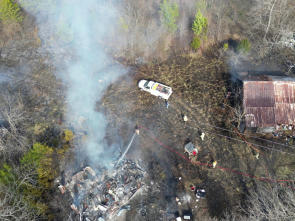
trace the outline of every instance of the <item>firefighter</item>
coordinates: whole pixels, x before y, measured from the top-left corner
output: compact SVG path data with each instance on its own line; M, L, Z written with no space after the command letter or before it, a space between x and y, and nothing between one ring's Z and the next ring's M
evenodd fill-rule
M167 110L169 106L168 100L165 100L165 103Z
M135 131L135 132L138 136L139 135L139 131L140 133L139 128L136 124Z
M205 198L206 194L206 193L205 189L198 189L196 192L196 196L198 199L201 198Z
M203 131L200 136L200 137L203 142L205 135L205 133Z

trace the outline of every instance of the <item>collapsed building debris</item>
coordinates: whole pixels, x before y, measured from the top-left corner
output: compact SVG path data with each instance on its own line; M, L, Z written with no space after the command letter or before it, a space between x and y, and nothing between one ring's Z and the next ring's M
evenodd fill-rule
M99 172L94 171L91 167L86 167L81 171L70 177L64 187L60 185L58 189L62 190L69 191L72 198L72 205L69 205L73 211L79 218L78 220L114 220L114 217L120 216L123 211L130 210L130 205L128 205L129 201L135 193L143 187L143 180L145 176L144 170L136 163L130 160L123 160L120 164L112 170L99 170Z
M65 186L61 185L58 186L58 187L62 195L63 194L64 194L66 190Z

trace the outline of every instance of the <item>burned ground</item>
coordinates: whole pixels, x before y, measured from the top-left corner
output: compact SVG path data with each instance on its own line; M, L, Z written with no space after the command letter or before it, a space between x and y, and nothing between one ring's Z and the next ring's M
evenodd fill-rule
M178 207L175 200L177 196L181 198L186 194L190 195L191 199L180 206L178 211L192 210L195 217L207 215L220 218L227 211L233 209L250 189L255 187L257 180L249 178L246 175L271 178L287 178L291 173L291 167L285 166L280 160L283 154L287 162L291 162L295 159L290 148L281 148L273 143L269 146L264 141L247 138L249 142L255 142L269 147L269 149L261 149L260 160L256 159L250 146L242 142L240 137L233 132L235 127L232 123L232 110L224 105L228 102L225 98L228 90L230 77L224 61L201 57L179 56L162 63L149 64L133 69L129 75L121 79L109 88L101 103L105 108L107 116L110 121L110 128L120 128L125 131L124 126L128 121L128 125L136 124L145 129L141 129L140 136L128 154L128 157L133 158L141 157L148 165L151 180L160 186L161 197L152 194L144 196L142 206L150 210L156 207L158 211L166 210L167 214ZM167 110L164 103L165 102L137 89L137 82L141 79L152 79L173 87L173 94L169 101L170 105ZM193 141L200 151L197 159L203 165L195 165L187 160L182 158L183 148L187 140ZM207 200L196 204L194 194L189 190L192 183L207 190ZM284 153L269 150L272 148L291 151L287 158ZM218 168L212 169L206 165L214 160L218 162ZM184 123L182 119L183 114L188 115L188 122ZM147 199L156 197L156 202L149 203ZM151 220L155 215L143 218L138 220ZM199 136L202 132L206 134L203 142ZM219 130L213 126L225 128L229 131ZM130 212L130 218L134 214L135 210ZM157 136L158 142L152 138ZM170 148L164 148L162 144L166 145ZM181 182L177 179L182 176ZM163 217L159 211L158 216ZM238 173L243 171L243 175ZM194 207L198 204L198 208Z

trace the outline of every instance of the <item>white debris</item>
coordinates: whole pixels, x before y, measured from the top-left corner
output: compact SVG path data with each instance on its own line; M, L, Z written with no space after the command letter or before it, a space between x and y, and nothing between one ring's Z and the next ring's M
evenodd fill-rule
M190 203L191 201L191 196L188 194L184 194L186 195L183 195L182 199L183 203Z
M90 175L94 177L95 175L96 177L96 174L94 170L90 167L85 167L84 170L84 172L88 172Z
M77 208L73 203L71 206L72 211L73 209L77 214L81 214L80 213Z
M106 212L107 210L107 208L101 205L98 205L97 208L103 212Z
M66 189L63 185L59 185L58 187L62 195L63 194L64 194L66 190Z
M184 220L191 220L191 216L187 215L184 215Z

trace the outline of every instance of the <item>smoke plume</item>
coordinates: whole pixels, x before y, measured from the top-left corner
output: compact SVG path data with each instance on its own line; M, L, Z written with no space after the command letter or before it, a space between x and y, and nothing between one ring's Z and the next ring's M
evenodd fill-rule
M66 112L66 119L69 124L77 130L83 130L87 137L82 146L83 152L92 162L107 163L107 157L102 157L104 151L107 147L104 143L104 139L107 122L104 114L96 111L96 102L101 98L104 91L119 75L123 74L124 69L113 61L109 55L105 52L104 46L108 39L114 32L118 18L116 10L109 1L97 0L89 0L85 1L75 0L61 0L57 1L51 0L44 0L37 3L27 0L21 0L20 2L25 10L34 16L38 25L39 35L42 42L42 50L51 56L50 62L54 63L57 77L62 79L67 89L66 96L67 109Z

